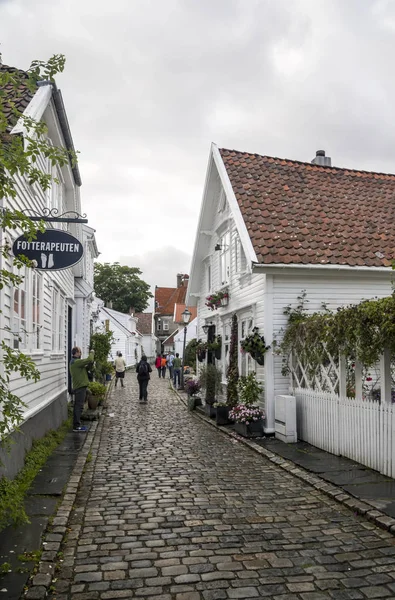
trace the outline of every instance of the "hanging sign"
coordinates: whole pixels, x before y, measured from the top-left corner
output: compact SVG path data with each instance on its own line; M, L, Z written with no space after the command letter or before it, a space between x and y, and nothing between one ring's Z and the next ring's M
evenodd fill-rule
M19 237L14 241L12 250L15 256L22 255L37 263L37 269L44 270L60 270L68 268L79 262L83 255L83 246L79 240L65 231L54 229L49 229L43 232L38 232L36 239L30 241L23 235Z

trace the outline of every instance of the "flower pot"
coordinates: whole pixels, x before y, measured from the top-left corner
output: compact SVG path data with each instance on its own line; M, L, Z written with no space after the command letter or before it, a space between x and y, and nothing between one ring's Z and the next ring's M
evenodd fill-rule
M263 366L265 363L265 356L264 354L260 355L261 354L257 354L253 355L254 360L261 366Z
M225 406L217 406L216 409L216 421L217 425L225 425L229 424L229 407L224 405Z
M106 374L106 381L111 381L112 377L111 374Z
M214 352L215 357L218 361L219 360L221 359L221 348L214 350Z
M228 297L225 297L220 299L220 306L223 307L224 307L228 305Z
M235 431L240 435L247 438L251 437L255 438L256 437L263 437L263 419L258 421L252 421L248 426L244 423L240 423L236 422L235 425Z
M89 409L93 410L97 409L98 403L99 405L99 400L100 400L98 396L94 396L90 393L88 393L87 396L87 400Z
M209 404L205 404L204 408L206 415L210 417L211 418L215 418L216 416L216 408Z
M202 399L200 397L196 396L194 397L195 401L195 407L202 406Z
M206 351L204 350L197 352L197 357L199 362L203 362L205 360L206 356Z
M191 411L195 410L195 402L196 400L194 396L188 396L188 410Z

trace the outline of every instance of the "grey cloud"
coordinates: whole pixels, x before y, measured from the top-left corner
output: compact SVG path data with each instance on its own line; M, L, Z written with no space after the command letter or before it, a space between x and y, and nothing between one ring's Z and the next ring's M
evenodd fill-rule
M97 232L102 258L113 261L122 256L137 260L140 255L162 259L163 248L170 243L190 260L211 141L216 141L220 146L310 161L318 148L325 148L337 166L395 171L395 141L392 102L395 92L391 61L395 48L395 3L384 0L332 0L328 3L311 0L115 0L110 3L103 0L14 0L0 3L0 21L3 26L1 50L4 62L26 67L32 58L44 58L58 51L67 55L66 71L59 78L76 146L81 150L82 194L84 208ZM178 268L164 265L158 270L154 261L144 265L148 275L170 279L162 285L172 285Z

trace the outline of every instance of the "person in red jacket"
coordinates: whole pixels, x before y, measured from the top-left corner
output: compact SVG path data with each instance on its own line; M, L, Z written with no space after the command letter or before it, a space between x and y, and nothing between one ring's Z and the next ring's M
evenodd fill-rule
M159 353L158 352L155 363L155 368L157 369L159 378L161 378L161 354Z

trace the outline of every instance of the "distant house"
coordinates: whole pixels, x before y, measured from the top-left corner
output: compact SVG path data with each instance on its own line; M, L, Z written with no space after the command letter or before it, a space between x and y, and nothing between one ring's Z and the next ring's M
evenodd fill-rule
M366 299L392 294L392 274L391 263L395 255L395 175L368 172L332 167L330 158L320 150L311 163L307 163L218 148L214 143L211 149L202 206L198 225L186 302L197 306L199 324L198 335L201 339L222 335L222 352L219 364L225 377L229 356L232 315L237 315L239 344L256 326L270 346L279 337L288 320L283 310L290 304L295 306L302 291L306 290L309 311L321 310L323 302L329 310ZM266 433L274 433L274 399L277 394L289 393L289 378L282 375L282 359L270 349L265 356L265 365L260 365L248 354L238 352L238 366L241 374L256 372L264 387L263 401L266 411ZM218 293L227 294L223 302L209 309L207 297ZM207 326L208 334L204 333L202 326Z
M184 304L175 304L174 321L178 326L178 330L174 333L174 352L179 354L182 358L184 338L184 331L185 325L182 316L183 311L187 308L191 313L190 319L188 324L185 338L186 344L193 339L197 339L197 306L187 306Z
M157 344L157 339L153 332L153 313L134 313L134 316L137 320L137 331L141 334L142 338L142 352L147 356L148 360L153 360L155 356L156 352Z
M154 298L154 336L158 339L157 348L158 352L164 352L163 343L174 331L178 330L178 326L174 321L174 308L176 304L184 303L186 294L189 277L189 275L177 274L177 288L160 287L156 286Z
M94 331L112 331L114 339L111 350L109 360L114 360L116 356L117 352L121 352L125 360L127 367L132 367L139 361L143 353L143 337L137 329L137 318L132 315L119 312L105 306L101 300L96 299L95 303L96 309L95 320L93 328Z

